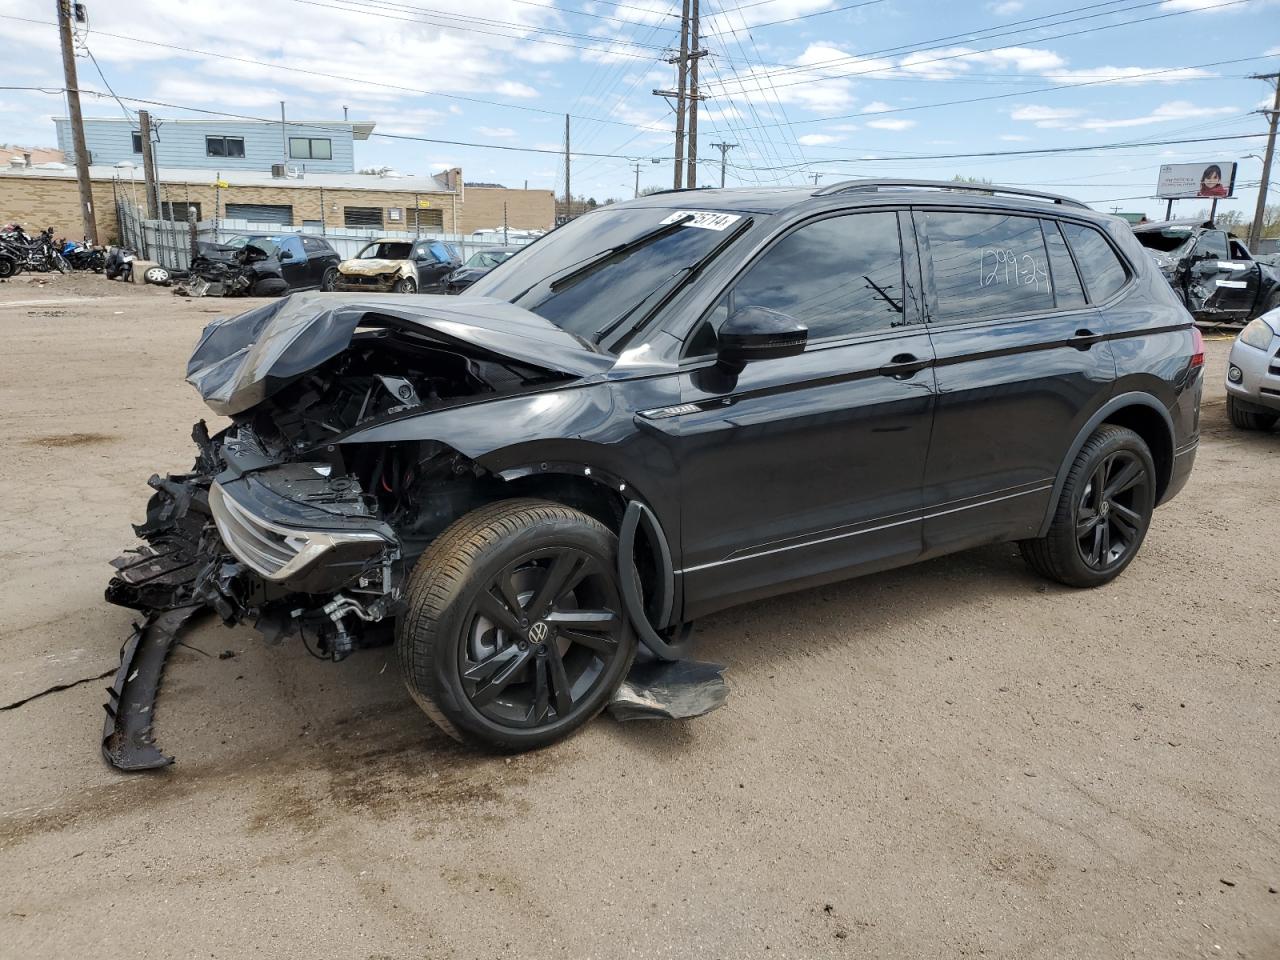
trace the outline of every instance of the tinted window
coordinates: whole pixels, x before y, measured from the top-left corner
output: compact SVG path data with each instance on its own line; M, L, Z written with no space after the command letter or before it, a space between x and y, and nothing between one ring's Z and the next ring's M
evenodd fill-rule
M321 241L311 238L303 238L303 244L308 253L314 254L317 253L327 253L329 249L327 244Z
M747 306L761 306L795 317L808 327L810 340L888 328L904 323L902 256L896 212L882 212L834 217L808 224L784 237L754 263L728 294L728 309L715 311L719 319Z
M1208 231L1201 235L1197 241L1193 255L1193 259L1216 259L1223 260L1230 259L1227 237L1226 233L1222 231Z
M1046 250L1038 219L1018 216L927 211L921 215L927 227L936 296L936 320L947 321L987 319L1053 309L1054 300Z
M1091 301L1095 303L1104 301L1126 284L1128 275L1123 263L1108 242L1097 230L1076 224L1063 223L1062 228L1074 254Z
M1042 221L1048 251L1050 268L1057 309L1067 309L1084 306L1086 302L1084 291L1075 266L1058 224L1054 221Z

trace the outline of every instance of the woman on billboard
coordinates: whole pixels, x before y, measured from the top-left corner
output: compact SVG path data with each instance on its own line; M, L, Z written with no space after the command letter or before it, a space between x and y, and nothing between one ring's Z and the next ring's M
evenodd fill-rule
M1224 198L1229 195L1228 188L1222 184L1222 171L1218 165L1210 165L1203 172L1197 197Z

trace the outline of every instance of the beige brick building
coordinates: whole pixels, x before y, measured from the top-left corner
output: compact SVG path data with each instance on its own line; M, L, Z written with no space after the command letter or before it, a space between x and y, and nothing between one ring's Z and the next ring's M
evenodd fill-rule
M387 177L359 174L309 174L303 179L274 178L271 174L242 171L218 174L202 170L160 170L160 200L181 220L191 207L201 220L234 218L299 226L352 227L468 234L476 230L503 226L504 216L510 229L551 229L556 205L552 191L463 186L461 169L454 169L433 177ZM17 222L30 231L52 226L56 235L77 238L83 233L74 169L12 168L0 170L0 223ZM119 237L115 202L120 196L132 200L143 210L147 202L140 172L93 166L91 178L100 238L107 243Z

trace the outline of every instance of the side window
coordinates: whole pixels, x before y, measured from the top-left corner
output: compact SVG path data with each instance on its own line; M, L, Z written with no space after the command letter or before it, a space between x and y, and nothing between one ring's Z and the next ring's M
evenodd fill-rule
M749 306L763 306L791 316L808 325L810 341L895 327L904 324L903 267L897 216L893 211L831 217L802 226L777 242L748 269L708 318L712 332L734 311ZM693 343L703 351L715 340L700 328Z
M284 238L280 244L280 249L289 253L293 259L298 260L305 259L302 244L297 236Z
M1049 258L1050 270L1057 309L1068 309L1086 306L1086 299L1080 278L1058 223L1050 220L1042 222Z
M927 230L937 304L935 319L941 322L998 318L1054 309L1054 299L1047 251L1038 219L1022 216L931 211L922 214Z
M448 248L442 243L437 240L429 244L428 248L433 258L439 263L448 263L450 259L450 254Z
M1106 300L1124 286L1128 278L1128 271L1112 247L1097 230L1077 224L1063 223L1062 228L1077 262L1091 302L1096 303Z
M1248 251L1240 241L1234 239L1230 239L1230 259L1234 261L1250 261L1252 258Z
M309 255L325 253L325 246L320 242L308 237L303 237L303 244L304 248Z
M1228 260L1230 256L1226 233L1222 231L1207 231L1198 238L1193 255L1194 260L1209 259Z

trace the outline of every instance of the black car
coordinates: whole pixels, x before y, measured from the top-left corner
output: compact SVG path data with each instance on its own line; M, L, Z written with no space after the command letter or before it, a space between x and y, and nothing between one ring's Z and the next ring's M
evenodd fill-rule
M508 259L522 248L517 246L489 248L477 251L468 258L463 265L449 274L444 281L444 292L448 294L459 294L494 268Z
M246 235L233 237L225 243L199 242L191 270L194 275L235 288L232 292L243 292L253 296L274 296L289 292L314 289L333 290L341 257L324 238L296 234L281 235Z
M1134 226L1134 233L1191 313L1198 321L1243 323L1280 306L1280 268L1254 258L1243 242L1211 224L1192 221L1168 221Z
M725 607L986 544L1013 540L1038 573L1075 588L1106 585L1134 560L1157 507L1185 485L1197 450L1204 341L1125 223L1063 198L1004 188L910 181L853 181L820 189L674 191L597 209L559 228L455 298L293 297L208 326L189 364L188 379L230 427L211 438L199 424L195 468L154 483L141 560L122 558L109 598L151 613L136 648L180 623L180 610L213 607L226 622L252 621L272 636L300 634L315 653L338 660L393 621L405 684L429 717L456 738L509 751L538 747L567 735L604 707L638 654L670 660L688 655L688 623Z

